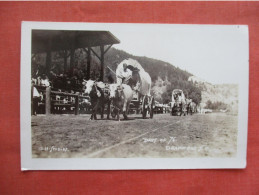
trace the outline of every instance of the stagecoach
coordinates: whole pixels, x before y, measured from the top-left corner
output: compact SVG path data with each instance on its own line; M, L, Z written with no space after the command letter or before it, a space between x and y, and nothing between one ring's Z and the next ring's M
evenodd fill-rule
M182 90L178 89L174 89L172 93L172 100L169 105L170 105L171 110L170 114L173 116L181 116L183 114L185 115L186 114L185 107L186 102L185 101L185 96Z

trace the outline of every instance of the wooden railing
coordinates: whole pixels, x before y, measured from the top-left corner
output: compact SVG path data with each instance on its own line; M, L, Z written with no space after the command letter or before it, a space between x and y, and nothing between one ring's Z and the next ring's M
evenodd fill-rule
M74 94L65 92L55 91L52 90L51 87L39 86L37 86L35 85L39 92L43 92L45 97L45 114L47 115L51 114L52 106L57 107L70 107L68 108L74 107L74 114L77 115L79 114L79 98L83 98L88 99L88 97L87 96L83 96L78 94ZM51 96L52 96L55 95L66 97L74 97L75 99L76 100L72 103L65 103L63 104L58 101L55 101L51 100Z

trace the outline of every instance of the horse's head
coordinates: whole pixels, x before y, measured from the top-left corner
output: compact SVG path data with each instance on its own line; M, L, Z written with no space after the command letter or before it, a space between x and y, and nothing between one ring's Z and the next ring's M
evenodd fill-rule
M110 84L109 88L110 90L110 97L111 99L118 98L122 96L123 89L124 88L117 84Z
M91 80L85 81L84 79L83 86L84 93L89 94L90 94L90 93L92 90L95 83L95 81Z

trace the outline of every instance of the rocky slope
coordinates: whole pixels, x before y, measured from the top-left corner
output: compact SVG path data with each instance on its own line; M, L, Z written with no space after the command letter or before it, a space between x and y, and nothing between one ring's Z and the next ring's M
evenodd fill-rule
M207 102L211 100L212 103L221 102L227 105L227 108L229 112L237 113L238 109L238 85L236 84L212 84L201 79L195 76L188 77L188 81L193 82L193 84L201 90L201 95L202 99L200 103L201 107L206 107Z

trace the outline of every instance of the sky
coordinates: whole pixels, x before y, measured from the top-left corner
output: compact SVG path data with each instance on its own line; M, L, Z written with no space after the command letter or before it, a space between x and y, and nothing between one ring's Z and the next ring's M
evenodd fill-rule
M240 79L243 75L243 71L246 71L248 64L248 29L246 26L228 25L184 25L152 24L117 24L107 25L104 28L108 30L122 42L119 44L115 44L113 47L120 49L137 56L144 56L164 61L189 72L192 74L213 84L232 83L238 83Z

